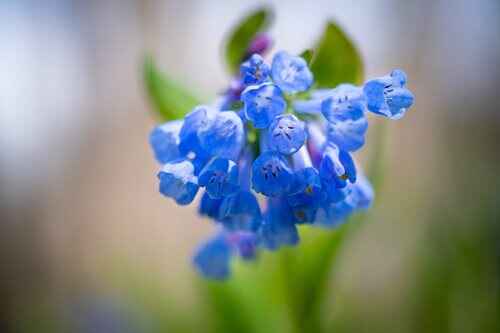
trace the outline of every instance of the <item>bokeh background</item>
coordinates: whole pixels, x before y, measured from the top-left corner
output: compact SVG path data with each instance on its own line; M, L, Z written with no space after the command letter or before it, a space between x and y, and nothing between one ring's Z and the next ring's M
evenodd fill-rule
M334 18L357 44L364 59L367 78L382 75L399 66L409 74L409 86L416 96L416 104L402 120L388 123L384 164L386 175L368 222L346 245L332 281L324 316L338 332L498 332L500 313L500 107L500 2L495 0L377 1L211 1L205 0L161 1L31 1L1 0L0 9L0 332L176 332L177 312L187 313L187 320L202 323L206 316L189 259L196 245L215 229L208 221L197 217L194 206L181 208L157 194L156 166L147 143L148 134L156 122L142 85L141 66L145 52L152 52L162 69L208 99L224 88L228 78L220 54L223 37L241 16L262 3L275 8L275 23L271 31L276 48L298 53L316 41L327 19ZM371 117L372 129L385 120Z

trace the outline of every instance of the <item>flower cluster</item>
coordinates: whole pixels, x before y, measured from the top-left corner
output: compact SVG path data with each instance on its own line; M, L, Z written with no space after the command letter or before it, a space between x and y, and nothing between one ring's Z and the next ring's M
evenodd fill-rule
M165 196L173 199L180 205L190 204L201 189L199 213L210 218L220 226L216 235L200 247L194 257L195 267L206 277L220 279L229 277L231 257L236 256L249 260L254 259L259 248L274 250L285 245L296 245L299 241L297 224L306 224L331 227L341 224L352 213L369 207L374 195L371 185L351 155L363 146L368 125L366 114L370 112L392 119L400 119L413 102L413 95L406 87L406 74L400 70L394 70L388 75L368 81L362 87L344 83L333 89L314 89L313 74L303 58L281 51L275 54L269 65L258 52L249 56L241 66L240 74L225 93L212 106L197 106L182 120L175 120L157 127L151 133L150 142L157 160L163 165L158 175L160 192Z

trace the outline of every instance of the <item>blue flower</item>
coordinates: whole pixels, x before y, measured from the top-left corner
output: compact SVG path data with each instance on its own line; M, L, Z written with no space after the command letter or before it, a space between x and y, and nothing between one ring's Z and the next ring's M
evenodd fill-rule
M271 75L274 82L286 93L293 93L305 91L313 84L313 76L307 65L306 61L300 57L291 55L285 51L280 51L273 58L271 69Z
M407 89L405 88L406 82L406 74L400 70L393 70L390 75L384 76L367 82L364 86L363 90L367 100L367 107L369 111L396 120L402 118L409 107L413 104L414 98L413 94Z
M191 161L195 167L196 174L201 170L210 157L209 153L202 148L198 137L198 129L203 126L212 121L215 116L217 111L207 106L198 106L185 116L179 135L180 142L178 147L180 154Z
M362 172L358 172L357 178L356 182L348 187L349 192L346 196L346 200L354 209L358 209L365 210L369 208L374 198L374 191L372 185L366 177Z
M178 147L180 141L179 137L179 133L184 121L179 120L174 120L176 121L171 121L159 126L155 127L151 133L149 139L150 144L153 150L156 160L160 163L164 164L180 157L180 153Z
M199 248L193 259L193 264L202 275L208 278L222 280L230 276L230 261L232 254L232 249L226 237L225 233L220 233L220 234L209 240Z
M326 99L322 103L322 113L328 122L327 130L328 140L333 142L341 149L348 151L353 151L357 150L363 146L365 141L365 135L368 127L368 123L364 115L365 105L362 89L348 84L342 84L333 90L332 96Z
M179 134L180 142L179 149L181 153L186 155L191 152L195 151L195 152L201 148L198 137L198 129L203 126L210 122L216 116L216 111L211 108L207 106L197 106L189 113L185 116L184 121Z
M322 101L321 111L324 117L330 122L335 121L337 113L353 112L362 113L365 111L363 90L360 88L350 84L341 84L329 92Z
M333 227L337 226L345 221L347 217L358 210L364 210L370 207L374 197L373 188L368 180L361 171L360 171L354 184L347 184L346 188L340 189L343 194L342 200L336 200L332 202L323 202L317 214L314 224L329 227Z
M291 206L298 206L308 204L315 204L319 202L321 197L322 188L321 181L318 171L314 167L309 167L300 170L295 173L293 186L287 198L288 202Z
M257 230L261 223L262 219L260 208L256 198L250 191L239 191L237 194L226 197L222 200L219 210L219 219L228 230L242 230L253 231Z
M197 178L194 174L195 169L193 164L187 160L177 160L179 161L170 162L164 165L160 172L157 174L160 181L159 189L162 194L175 200L180 205L186 205L192 202L199 188Z
M322 190L321 203L336 203L341 201L345 199L346 194L345 187L338 187L337 183L335 179L330 178L328 179L322 179L321 182L322 186Z
M228 235L229 241L232 245L237 251L241 258L248 260L255 259L257 250L257 244L258 240L256 234L252 232L240 231L236 231L238 232L233 232Z
M316 212L322 199L323 195L321 180L317 170L313 166L298 170L294 175L294 182L287 199L297 223L311 223L315 220Z
M296 221L296 223L310 223L314 221L316 213L319 203L323 201L324 193L323 193L321 180L317 169L313 167L312 161L306 146L303 146L300 150L291 156L294 172L293 182L286 198L288 203L290 206Z
M258 54L253 54L249 59L240 66L240 71L244 85L251 85L263 83L269 76L270 70L269 65L265 63L264 59Z
M316 204L305 204L307 205L302 205L291 207L290 208L292 211L294 218L294 222L297 224L309 224L313 223L316 219L317 209L318 211L318 205Z
M234 161L222 158L214 158L203 168L198 177L198 185L206 188L206 192L214 199L219 199L235 193L239 190L238 175L238 167Z
M338 121L329 123L326 128L328 141L337 145L343 150L352 152L361 148L365 142L365 136L368 126L365 116L361 114L350 113L338 114L337 117Z
M245 133L243 127L243 123L240 117L234 112L229 111L227 112L219 112L209 121L203 122L198 129L198 136L202 149L211 155L231 159L237 159L245 142Z
M299 241L299 237L293 214L288 204L284 198L269 198L267 210L264 219L263 223L259 231L259 237L260 241L264 247L271 250L275 250L284 245L296 245Z
M214 199L206 192L205 191L201 199L198 211L199 214L203 216L207 216L215 220L218 220L220 215L219 212L222 199Z
M342 83L333 89L310 89L313 84L313 76L305 60L282 51L277 53L270 67L259 54L254 54L265 50L270 44L267 35L257 37L248 49L240 68L240 75L234 76L228 87L211 106L197 106L181 120L165 123L153 129L149 138L155 157L163 166L158 175L160 192L181 205L191 204L201 186L203 192L198 207L199 215L211 218L218 226L221 232L200 247L193 259L196 268L205 278L224 279L230 275L230 262L235 255L247 260L255 259L260 248L272 250L299 243L298 225L306 223L316 226L335 227L345 222L350 215L368 208L374 200L373 188L350 154L364 146L368 124L366 110L393 119L399 119L412 104L414 97L406 87L406 73L396 69L388 75L369 81L362 87ZM267 198L259 202L256 194L261 194Z
M306 139L305 124L292 114L286 114L276 117L270 126L268 134L269 135L268 146L270 149L287 155L292 154L299 150L303 145Z
M354 210L350 204L344 200L343 201L328 203L324 203L318 210L316 215L316 219L313 224L317 226L321 226L330 228L338 226L344 222Z
M352 183L354 183L356 179L356 170L353 159L348 152L339 149L336 145L329 143L324 151L322 160L320 166L320 175L322 180L327 184L341 188L347 186L347 179Z
M287 193L292 183L293 175L286 160L278 153L268 151L260 155L254 162L252 168L252 185L254 190L267 196L278 196Z
M255 85L247 87L242 93L241 98L244 104L245 118L252 122L255 128L267 128L277 115L281 114L285 111L286 103L280 88L271 83L267 82L257 86Z

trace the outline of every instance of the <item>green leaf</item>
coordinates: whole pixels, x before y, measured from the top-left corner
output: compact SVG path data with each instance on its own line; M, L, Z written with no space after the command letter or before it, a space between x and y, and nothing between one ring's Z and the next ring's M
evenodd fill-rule
M156 66L151 56L147 56L144 62L143 68L145 85L150 98L157 114L165 121L177 119L181 118L194 107L199 104L198 99L193 96L185 89L165 74L160 72Z
M315 80L317 87L334 87L341 83L346 83L361 84L363 81L363 67L362 60L354 44L338 25L331 21L327 25L321 38L314 49L314 55L311 64L311 69L314 75Z
M314 53L315 52L311 49L307 49L303 51L299 56L303 58L308 64L310 64Z
M225 45L225 57L229 71L232 73L238 72L240 64L244 58L250 43L257 34L267 29L272 21L272 11L267 8L260 8L250 14L244 18L242 20L237 26L232 29Z

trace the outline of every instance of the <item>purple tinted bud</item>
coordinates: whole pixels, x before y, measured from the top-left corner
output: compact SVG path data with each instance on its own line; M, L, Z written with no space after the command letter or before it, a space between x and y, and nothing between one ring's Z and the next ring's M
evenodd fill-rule
M263 34L258 34L252 41L249 46L247 50L247 57L255 53L261 54L262 55L266 53L270 48L272 46L273 42L269 35L262 33Z
M245 87L242 82L238 79L235 79L231 81L231 82L228 89L225 91L226 102L221 108L221 110L227 110L231 109L231 103L233 103L239 100L240 100L241 94Z

